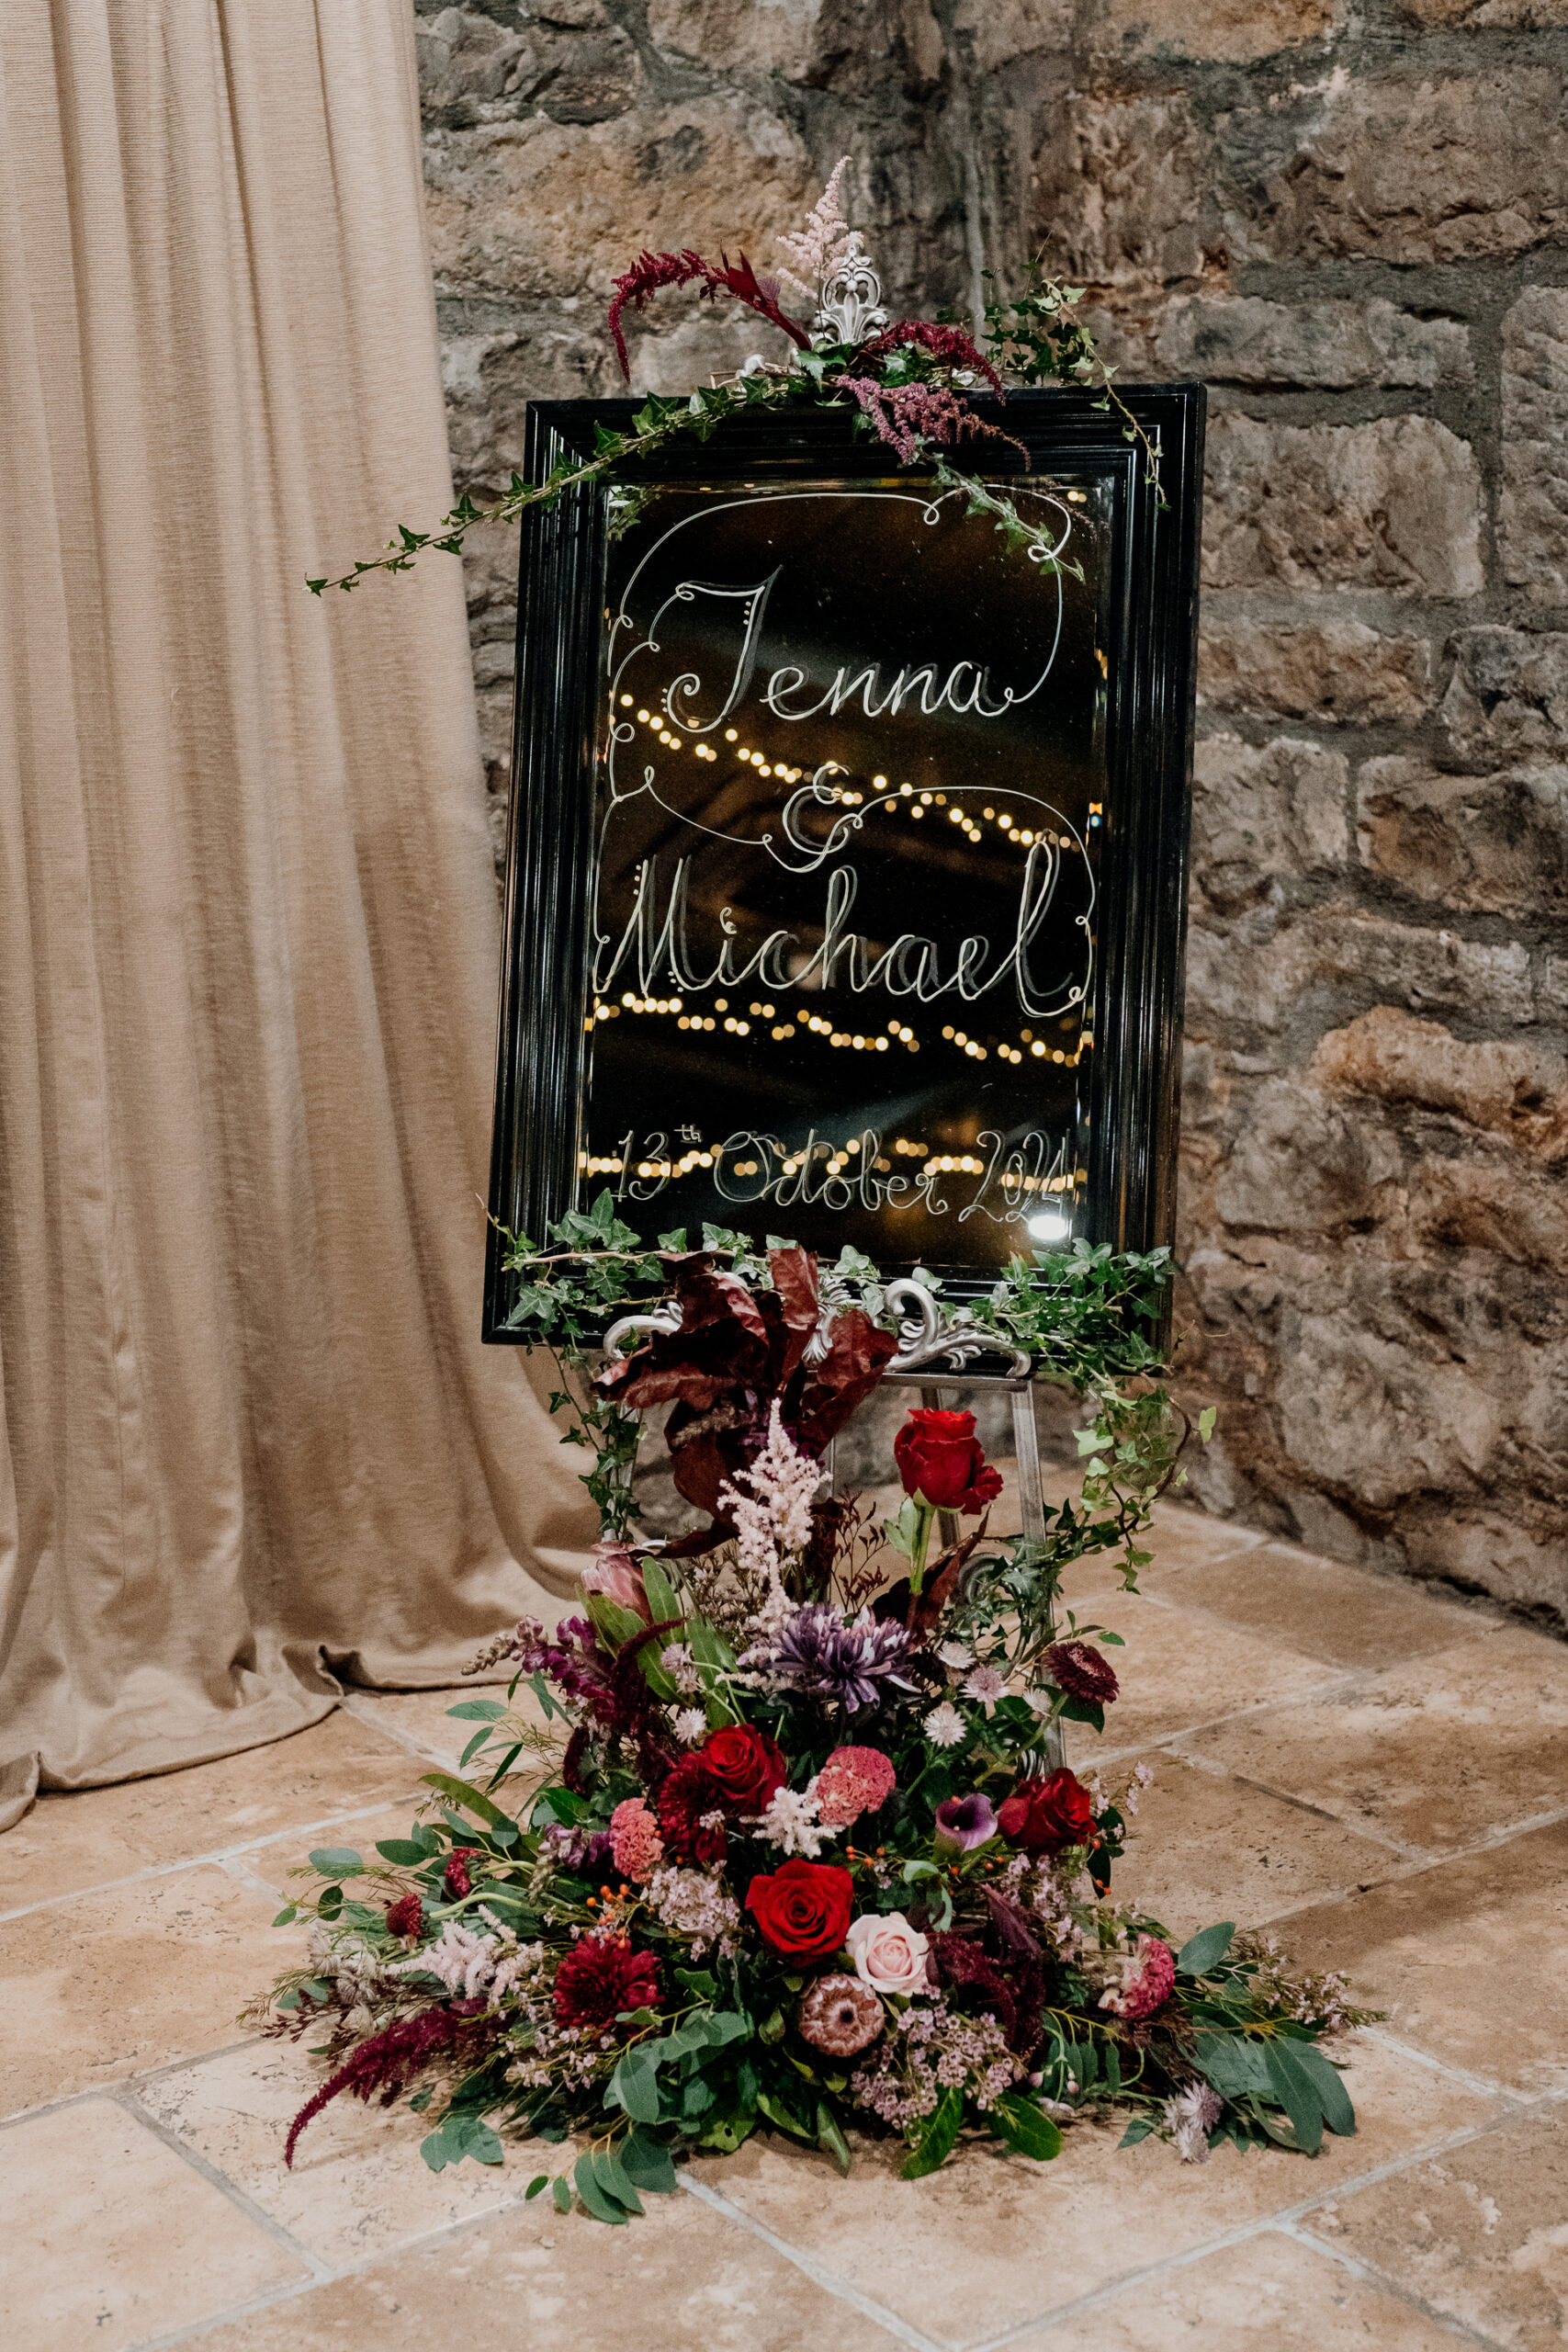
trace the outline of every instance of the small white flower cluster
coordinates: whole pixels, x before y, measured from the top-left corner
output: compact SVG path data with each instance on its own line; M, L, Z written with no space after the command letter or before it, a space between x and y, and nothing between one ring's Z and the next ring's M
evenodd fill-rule
M660 1664L682 1694L691 1696L702 1689L701 1674L689 1645L681 1643L668 1645L660 1653Z
M471 1998L487 1989L493 1976L502 1941L496 1935L475 1931L457 1917L445 1920L440 1938L393 1966L393 1974L428 1973L436 1977L450 1993Z
M375 2008L397 1989L392 1981L397 1971L389 1969L380 1954L368 1947L355 1930L334 1929L318 1919L311 1923L308 1945L310 1967L319 1980L331 1984L340 2005L346 2012L344 2023L355 2034L368 2031L373 2023Z
M723 1956L736 1950L740 1923L739 1906L719 1879L700 1871L670 1865L655 1870L644 1891L649 1904L660 1923L672 1932L691 1939L694 1954L699 1956L710 1947Z
M824 1839L829 1833L818 1820L815 1777L803 1792L780 1785L761 1815L749 1817L755 1823L755 1835L761 1840L780 1848L784 1855L817 1860Z

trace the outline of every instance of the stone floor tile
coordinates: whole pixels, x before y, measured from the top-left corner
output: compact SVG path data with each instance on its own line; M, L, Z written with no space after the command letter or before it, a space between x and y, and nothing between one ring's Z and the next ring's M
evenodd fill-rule
M467 1698L502 1698L502 1691L492 1687L471 1685L466 1687L416 1691L387 1691L355 1690L347 1700L348 1710L364 1726L418 1748L446 1770L457 1770L461 1752L479 1724L451 1718L446 1710Z
M264 1837L274 1827L310 1824L373 1804L417 1782L417 1761L341 1711L276 1743L177 1771L93 1790L43 1795L17 1827L0 1839L0 1913L126 1877L141 1870L228 1849Z
M1568 2119L1556 2105L1545 2112L1506 2121L1472 2143L1368 2188L1310 2218L1310 2232L1381 2271L1432 2307L1517 2352L1555 2352L1568 2338Z
M1224 1776L1201 1770L1156 1749L1145 1758L1156 1777L1140 1800L1124 1856L1115 1867L1112 1889L1118 1900L1134 1901L1184 1939L1200 1928L1226 1917L1244 1928L1258 1927L1314 1898L1369 1884L1400 1865L1395 1856L1324 1815ZM1111 1789L1119 1788L1126 1776L1125 1765L1110 1768L1105 1778Z
M505 2164L494 2167L466 2162L433 2175L419 2153L425 2127L403 2101L389 2109L341 2096L310 2123L298 2144L293 2170L284 2170L283 2150L289 2121L323 2080L322 2068L299 2045L266 2041L159 2076L138 2088L139 2098L162 2124L197 2151L326 2265L335 2270L397 2249L409 2241L518 2199L539 2171L561 2169L568 2151L542 2143L508 2142Z
M1263 1545L1268 1540L1264 1532L1217 1519L1189 1504L1164 1500L1155 1506L1153 1526L1140 1541L1140 1548L1149 1550L1154 1556L1148 1576L1180 1570L1225 1558L1237 1558Z
M5 2174L4 2253L0 2259L0 2336L10 2352L111 2352L198 2322L248 2299L309 2276L308 2266L247 2218L220 2189L189 2167L150 2130L111 2099L89 2099L10 2127L0 2135L0 2168Z
M458 2346L525 2346L531 2352L796 2352L818 2345L836 2352L886 2352L898 2339L814 2282L761 2240L688 2194L648 2199L646 2217L617 2228L556 2213L547 2197L497 2216L427 2249L414 2250L213 2329L202 2336L202 2352L443 2352Z
M1391 1881L1348 1901L1297 1913L1281 1928L1281 1937L1303 1967L1346 1969L1358 2004L1386 2009L1388 2031L1451 2064L1531 2093L1568 2085L1568 1822L1518 1836L1495 1848Z
M1091 1765L1099 1750L1118 1754L1163 1740L1261 1702L1292 1700L1332 1681L1334 1670L1248 1630L1221 1626L1155 1599L1118 1591L1077 1609L1079 1623L1102 1623L1121 1635L1125 1646L1108 1652L1121 1683L1120 1698L1107 1710L1103 1739L1084 1726L1066 1725L1068 1753L1075 1764Z
M1420 1850L1437 1853L1497 1835L1568 1804L1568 1645L1542 1633L1507 1623L1373 1676L1360 1676L1321 1696L1204 1733L1192 1743L1192 1753Z
M1183 2352L1201 2345L1203 2352L1254 2352L1266 2340L1270 2352L1457 2352L1450 2330L1409 2305L1385 2286L1357 2277L1341 2264L1282 2233L1269 2230L1130 2288L1049 2333L1028 2333L1015 2339L1009 2352Z
M1119 2150L1122 2124L1072 2126L1060 2158L1044 2166L981 2144L968 2146L938 2173L914 2183L897 2177L900 2151L884 2143L863 2144L847 2180L834 2178L823 2159L773 2139L748 2143L734 2159L698 2166L699 2175L735 2205L918 2329L953 2346L973 2346L1094 2291L1114 2279L1360 2177L1397 2156L1491 2119L1497 2105L1384 2050L1365 2041L1340 2049L1353 2062L1347 2081L1358 2110L1359 2132L1348 2140L1328 2140L1318 2158L1222 2148L1203 2165L1182 2165L1162 2141Z
M1330 1666L1382 1668L1442 1648L1489 1628L1487 1621L1455 1602L1437 1599L1408 1579L1384 1577L1284 1544L1262 1543L1251 1550L1224 1552L1172 1564L1156 1540L1154 1566L1143 1581L1164 1598L1235 1624L1247 1625Z
M245 2038L238 2013L304 1945L300 1929L271 1933L269 1898L210 1865L68 1901L0 1927L0 1975L7 1988L0 2010L0 2115L38 2105Z

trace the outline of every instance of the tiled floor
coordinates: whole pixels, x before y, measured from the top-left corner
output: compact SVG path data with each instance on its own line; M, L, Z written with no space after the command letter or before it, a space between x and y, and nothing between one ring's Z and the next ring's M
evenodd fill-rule
M1310 2161L1273 2152L1184 2167L1157 2142L1118 2153L1115 2131L1076 2126L1054 2165L973 2150L925 2182L903 2184L886 2150L863 2148L849 2180L773 2140L686 2171L682 2191L622 2231L523 2202L532 2155L429 2174L412 2116L339 2102L313 2126L293 2174L281 2169L282 2131L314 2079L311 2060L235 2022L299 1933L268 1927L288 1872L313 1844L367 1842L404 1826L423 1768L457 1759L447 1693L371 1695L281 1745L157 1780L39 1803L0 1851L0 2338L8 2352L108 2352L198 2340L222 2352L412 2352L487 2342L541 2352L787 2352L821 2344L1104 2352L1361 2346L1427 2352L1461 2343L1540 2352L1568 2338L1568 1647L1487 1611L1340 1566L1173 1507L1163 1510L1143 1598L1097 1595L1102 1569L1075 1571L1072 1605L1124 1633L1123 1687L1104 1751L1145 1756L1157 1774L1118 1884L1182 1932L1223 1916L1279 1929L1303 1963L1349 1967L1359 2000L1390 2012L1353 2050L1359 2133Z

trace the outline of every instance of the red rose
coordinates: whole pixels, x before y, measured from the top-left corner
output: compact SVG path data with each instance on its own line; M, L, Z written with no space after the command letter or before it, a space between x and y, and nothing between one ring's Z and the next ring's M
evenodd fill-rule
M795 1859L784 1863L774 1874L753 1878L747 1897L747 1906L754 1915L763 1940L784 1957L804 1959L829 1956L842 1948L853 1908L853 1883L850 1873L841 1868Z
M1045 1779L1022 1780L998 1809L998 1821L1004 1838L1033 1853L1053 1853L1069 1846L1089 1846L1096 1836L1091 1797L1071 1770L1063 1767Z
M716 1787L727 1810L739 1814L761 1814L787 1777L787 1762L773 1740L749 1724L711 1732L697 1755L703 1770Z
M976 1437L973 1413L915 1408L895 1439L894 1453L905 1490L935 1509L968 1514L977 1513L1001 1492L1000 1475L986 1464L983 1449Z

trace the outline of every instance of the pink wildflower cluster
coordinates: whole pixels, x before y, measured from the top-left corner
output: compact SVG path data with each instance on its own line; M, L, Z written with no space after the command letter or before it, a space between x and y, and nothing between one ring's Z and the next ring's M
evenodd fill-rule
M610 1817L611 1848L615 1869L637 1884L645 1884L662 1860L664 1849L656 1816L642 1797L630 1797L615 1806Z
M1022 445L976 415L959 394L948 389L918 383L889 387L870 377L841 375L827 379L836 388L849 392L872 423L879 438L894 449L903 464L914 464L924 446L950 447L961 439L981 436L1005 443L1029 462Z
M879 2045L875 2067L858 2070L851 2078L851 2092L858 2103L897 2129L904 2129L933 2111L945 2089L959 2088L982 2111L989 2109L1022 2078L1025 2069L1009 2047L1002 2028L989 2012L973 2016L954 2012L941 1996L913 2005Z
M896 1770L887 1758L875 1749L852 1746L837 1747L829 1757L817 1779L816 1794L818 1818L830 1828L846 1828L865 1813L877 1811L897 1786Z

